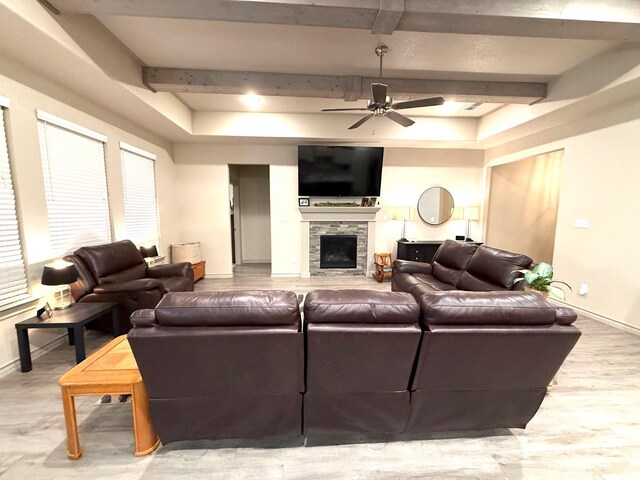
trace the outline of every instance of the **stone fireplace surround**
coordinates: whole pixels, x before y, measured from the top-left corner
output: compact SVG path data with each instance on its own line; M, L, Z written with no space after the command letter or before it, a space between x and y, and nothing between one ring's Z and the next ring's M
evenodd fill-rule
M301 249L302 277L317 276L370 276L372 268L375 237L375 216L381 207L300 207L301 216L302 242ZM357 267L353 269L338 268L334 269L320 269L320 235L357 235Z

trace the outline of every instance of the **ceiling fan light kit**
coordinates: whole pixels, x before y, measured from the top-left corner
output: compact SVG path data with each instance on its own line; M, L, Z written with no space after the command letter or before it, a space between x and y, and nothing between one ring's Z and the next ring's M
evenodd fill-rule
M357 128L375 116L383 116L399 124L404 127L409 127L416 122L394 110L398 110L427 107L441 105L445 103L444 97L436 97L406 101L404 102L394 103L393 98L388 95L388 85L380 83L371 83L371 99L369 100L366 108L352 108L322 109L323 112L354 111L367 111L372 112L366 115L349 127L349 129L353 129ZM382 78L383 57L388 51L388 47L385 45L376 46L375 52L380 60L379 76Z

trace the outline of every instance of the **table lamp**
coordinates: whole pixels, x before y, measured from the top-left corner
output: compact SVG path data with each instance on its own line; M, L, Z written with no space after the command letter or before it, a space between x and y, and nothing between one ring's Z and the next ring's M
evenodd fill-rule
M406 221L411 219L411 206L402 206L400 207L395 207L393 215L392 220L403 220L402 236L400 241L406 241L405 235L406 231Z
M53 291L53 301L51 306L57 310L65 309L71 307L72 303L71 298L71 291L69 284L74 283L78 278L78 272L74 264L66 261L58 261L44 266L42 275L41 284L56 287Z
M462 219L467 222L466 226L465 241L471 241L473 240L469 237L470 233L470 221L476 221L480 219L479 212L480 211L479 206L469 206L463 208L463 212Z

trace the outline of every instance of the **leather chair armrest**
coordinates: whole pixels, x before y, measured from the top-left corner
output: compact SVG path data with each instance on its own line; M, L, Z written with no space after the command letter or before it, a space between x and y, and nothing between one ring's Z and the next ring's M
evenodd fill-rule
M131 323L135 327L149 327L157 325L155 314L155 311L152 309L141 309L133 312L130 318Z
M404 260L395 260L393 266L392 274L407 273L411 273L432 274L432 265L428 263Z
M179 276L190 278L193 280L193 271L190 262L182 262L178 263L158 265L147 268L147 276L150 278L172 277Z
M164 295L164 288L162 284L159 280L148 278L143 278L129 281L112 283L96 286L93 291L93 293L98 294L129 293L159 289Z
M557 307L556 312L555 323L559 325L570 325L574 323L577 318L577 315L574 310L566 307Z

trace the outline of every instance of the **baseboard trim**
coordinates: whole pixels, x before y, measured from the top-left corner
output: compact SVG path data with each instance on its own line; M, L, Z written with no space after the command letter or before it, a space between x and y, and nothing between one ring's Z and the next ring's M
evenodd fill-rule
M300 278L302 274L298 273L273 273L272 272L271 277L280 278Z
M233 274L218 274L206 273L205 275L205 279L224 279L233 278Z
M551 303L571 308L582 314L586 315L595 319L596 320L614 327L636 335L640 335L640 328L635 327L611 318L574 305L560 300L548 298Z
M31 354L32 361L54 349L66 343L68 334L64 333L46 343L40 347L32 347ZM19 357L13 360L0 367L0 378L1 378L14 371L19 371L20 367L20 362Z

